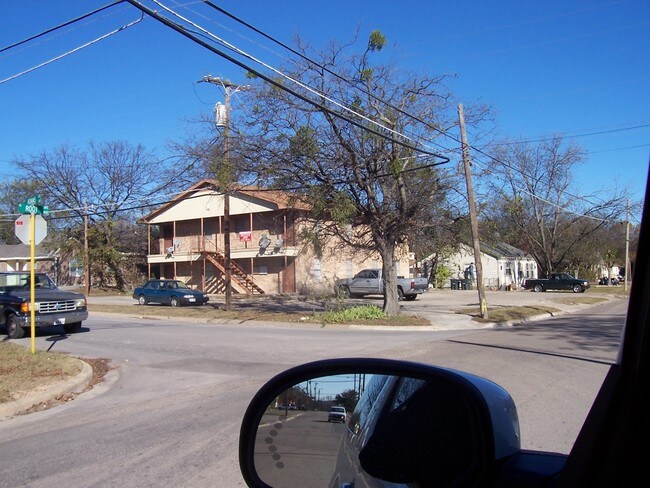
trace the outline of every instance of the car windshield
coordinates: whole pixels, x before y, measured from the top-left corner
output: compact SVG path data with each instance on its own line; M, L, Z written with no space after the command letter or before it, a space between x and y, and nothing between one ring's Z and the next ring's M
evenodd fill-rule
M30 290L30 273L9 273L7 274L0 274L0 292L7 292L19 290ZM35 288L40 289L55 289L56 287L55 283L45 274L35 274L35 281L34 279Z
M271 377L302 363L331 358L392 358L459 370L491 380L512 394L520 418L522 447L569 454L600 388L618 357L633 277L648 249L637 249L648 166L650 123L648 28L650 1L546 2L368 2L231 2L232 18L208 2L169 2L178 10L162 11L157 1L110 2L110 12L90 12L92 2L3 2L0 105L3 119L0 249L0 298L15 290L23 307L1 308L0 334L34 331L34 347L75 357L107 359L112 369L105 385L61 408L0 422L3 481L7 486L60 484L171 485L241 485L235 441L246 404ZM345 413L355 426L372 422L376 399L398 412L418 385L394 385L376 369L370 378L329 378L335 370L278 400L297 423L313 413L313 426L337 433L347 430L332 414ZM31 304L28 269L46 270L51 278L33 284L39 297L53 297L54 282L63 290L85 291L73 301ZM81 307L86 296L90 312L79 335L60 337L62 327L73 330L82 322L65 308ZM71 21L77 30L38 37ZM276 404L266 414L272 427L279 413ZM271 465L294 472L284 457ZM273 444L281 457L295 446ZM377 390L356 408L362 392ZM550 280L557 272L576 281Z

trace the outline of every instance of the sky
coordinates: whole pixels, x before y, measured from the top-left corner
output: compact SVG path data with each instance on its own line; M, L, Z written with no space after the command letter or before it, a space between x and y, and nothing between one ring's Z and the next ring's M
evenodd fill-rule
M406 71L429 76L448 75L446 85L464 105L483 103L493 108L496 136L516 140L537 141L558 133L585 148L588 160L576 169L577 188L571 193L609 192L628 188L634 201L644 198L650 156L650 1L639 0L457 1L428 0L407 2L368 0L316 2L294 1L212 1L216 5L288 45L297 34L318 48L332 40L347 41L358 31L361 40L378 28L389 41L385 51ZM19 177L11 163L14 159L48 151L65 144L83 149L88 142L123 140L142 145L162 158L169 155L168 143L183 140L198 130L198 116L211 113L215 103L224 99L219 87L198 81L209 74L246 84L245 70L203 48L147 16L139 22L99 41L94 40L141 18L139 10L125 2L35 40L10 49L6 47L111 3L110 0L22 0L18 2L4 0L0 2L0 177ZM202 27L276 68L285 63L288 53L197 0L160 0L164 5L199 23ZM141 0L144 5L165 12L151 0ZM32 68L71 51L75 51L37 69Z

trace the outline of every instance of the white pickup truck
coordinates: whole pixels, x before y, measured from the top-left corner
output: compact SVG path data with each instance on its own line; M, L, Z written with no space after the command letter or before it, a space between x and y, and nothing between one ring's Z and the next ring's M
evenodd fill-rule
M383 295L383 282L381 269L365 269L356 274L353 278L343 279L337 280L335 286L335 292L349 298L362 297L366 295ZM425 277L419 278L408 278L398 277L398 292L400 300L415 300L417 296L428 289L428 281Z

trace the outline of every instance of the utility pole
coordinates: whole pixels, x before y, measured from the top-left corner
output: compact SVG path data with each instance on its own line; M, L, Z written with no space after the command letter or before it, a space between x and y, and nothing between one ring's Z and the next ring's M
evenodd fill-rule
M462 153L469 205L470 213L470 219L477 277L477 285L481 315L483 319L489 319L485 295L480 247L476 206L474 198L470 166L468 146L466 136L463 105L459 103L458 108L459 122L461 134L462 149Z
M84 258L85 264L84 268L85 290L86 297L90 295L90 281L91 277L90 266L89 250L88 237L88 207L87 202L84 207Z
M229 125L230 121L230 104L231 94L247 88L246 86L238 85L218 77L214 77L210 75L205 75L201 81L215 84L220 86L224 89L225 105L223 112L220 110L221 104L217 103L215 107L216 119L216 127L223 127L224 141L224 146L225 172L227 181L221 182L224 190L224 264L225 272L224 276L225 294L225 311L231 310L231 301L232 294L230 260L231 262L230 229L230 206L229 197L232 175L232 169L230 163L230 146L229 135L230 129Z
M628 289L628 278L630 270L629 261L629 230L630 226L629 217L629 198L626 204L626 237L625 258L625 262L624 285L624 290L627 291Z

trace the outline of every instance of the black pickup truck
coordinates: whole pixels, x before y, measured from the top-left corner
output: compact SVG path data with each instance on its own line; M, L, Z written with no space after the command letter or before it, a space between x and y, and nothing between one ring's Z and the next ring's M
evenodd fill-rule
M552 273L547 279L527 279L523 284L524 288L537 292L541 292L551 290L570 290L576 293L580 293L586 291L586 289L590 287L590 283L586 280L578 279L571 275L566 273Z
M35 327L62 325L66 333L74 333L80 330L82 322L87 319L88 315L86 298L81 294L60 290L48 275L44 273L35 273ZM0 326L4 325L8 337L12 339L19 339L25 336L31 325L31 313L30 308L31 300L30 271L24 272L0 272Z

